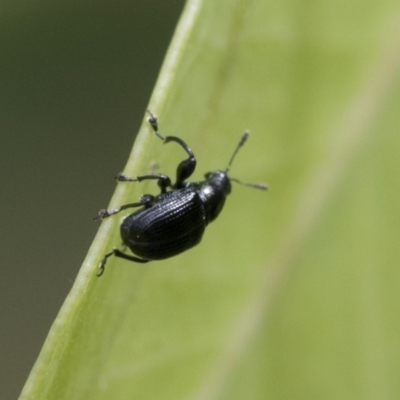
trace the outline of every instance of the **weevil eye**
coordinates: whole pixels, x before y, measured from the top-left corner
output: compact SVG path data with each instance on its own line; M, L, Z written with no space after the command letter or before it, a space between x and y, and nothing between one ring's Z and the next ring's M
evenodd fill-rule
M212 173L210 172L208 172L204 175L207 180L209 177L210 177Z

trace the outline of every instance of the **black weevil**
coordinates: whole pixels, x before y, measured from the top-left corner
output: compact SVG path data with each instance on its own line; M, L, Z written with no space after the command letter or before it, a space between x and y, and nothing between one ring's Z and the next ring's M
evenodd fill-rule
M148 110L150 116L148 120L157 136L165 143L176 142L185 150L189 157L178 165L176 175L176 181L173 185L170 178L166 175L153 173L132 178L126 176L120 173L116 178L119 182L138 182L149 179L156 179L162 192L157 196L146 194L141 197L139 202L126 204L112 211L101 210L96 218L104 219L128 208L143 207L126 217L120 227L120 232L123 242L136 256L128 255L123 251L115 248L105 255L99 266L100 270L98 277L103 274L107 259L113 255L133 262L146 263L152 260L166 259L179 254L198 244L201 240L207 225L217 218L224 205L226 197L231 191L231 181L259 189L266 190L268 185L259 183L255 184L244 183L228 176L231 165L238 151L244 144L248 138L249 132L244 132L225 170L206 173L204 181L191 183L185 182L194 172L196 165L196 159L192 151L186 143L178 137L172 136L163 137L158 130L158 119Z

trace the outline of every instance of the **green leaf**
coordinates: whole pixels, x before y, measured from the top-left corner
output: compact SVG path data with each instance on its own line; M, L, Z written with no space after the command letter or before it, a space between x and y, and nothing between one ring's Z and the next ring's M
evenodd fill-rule
M97 266L104 254L119 243L119 216L104 221L72 290L58 316L22 394L21 399L232 399L388 399L398 397L400 360L398 306L400 301L398 229L399 225L400 117L400 9L397 1L310 1L190 0L186 6L160 74L149 108L159 116L161 130L165 135L178 135L190 144L199 162L193 180L200 180L204 172L225 167L243 131L248 128L253 133L233 164L232 175L246 182L269 182L271 190L267 193L235 185L222 214L208 228L202 243L191 251L165 261L141 265L111 258L103 277L96 278ZM182 157L182 150L171 144L163 147L145 120L124 173L134 176L147 171L151 160L157 159L163 172L174 177L174 169ZM142 193L155 192L154 182L138 184L119 183L109 208L137 199Z

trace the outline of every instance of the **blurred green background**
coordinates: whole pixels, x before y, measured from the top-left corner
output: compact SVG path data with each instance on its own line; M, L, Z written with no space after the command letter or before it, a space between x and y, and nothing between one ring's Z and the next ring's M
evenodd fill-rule
M2 399L14 399L18 396L38 354L50 327L72 285L83 259L99 225L90 221L98 210L106 206L115 187L113 175L123 169L152 91L167 48L184 4L184 0L116 0L103 2L30 0L2 0L0 10L0 118L1 234L0 333L0 387Z

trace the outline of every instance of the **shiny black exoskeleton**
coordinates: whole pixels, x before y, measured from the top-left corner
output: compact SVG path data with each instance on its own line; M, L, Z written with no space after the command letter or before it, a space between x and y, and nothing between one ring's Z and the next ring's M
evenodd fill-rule
M231 191L231 181L260 189L268 189L266 184L248 184L227 176L231 165L239 149L247 140L249 133L245 132L235 150L225 171L217 171L205 174L205 181L191 183L185 182L194 172L196 165L196 160L191 148L181 139L174 136L163 137L159 131L157 118L149 112L150 116L149 121L156 135L165 143L176 142L185 150L189 157L178 165L177 170L176 181L173 185L168 176L154 173L133 178L120 174L116 177L118 181L127 182L138 182L149 179L157 180L162 193L157 196L147 194L142 196L139 202L122 205L120 208L111 211L101 210L97 218L106 218L128 208L141 207L139 210L127 216L121 224L120 231L123 242L136 256L129 255L118 249L114 249L106 254L99 266L100 270L98 276L102 275L107 259L113 255L132 261L140 263L146 263L152 260L161 260L177 255L191 248L200 242L208 224L217 218L224 205L226 197Z

